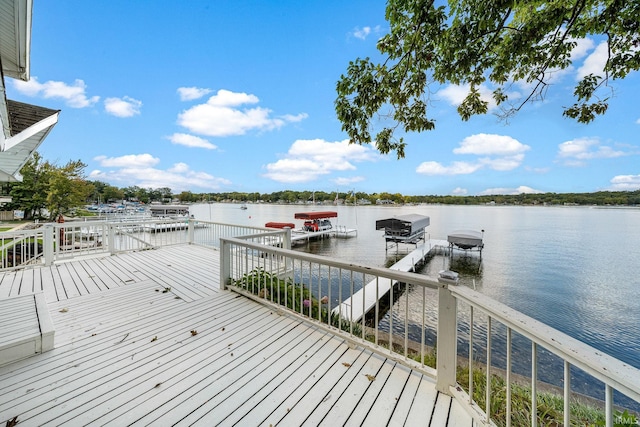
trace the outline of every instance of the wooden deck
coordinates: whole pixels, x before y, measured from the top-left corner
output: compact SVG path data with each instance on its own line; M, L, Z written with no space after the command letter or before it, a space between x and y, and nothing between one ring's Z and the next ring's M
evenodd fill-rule
M44 291L56 331L54 350L0 367L0 424L17 416L20 426L59 425L268 425L342 425L471 426L476 425L458 401L436 391L432 379L362 348L349 346L344 340L323 331L295 316L278 314L265 306L230 291L216 291L219 267L218 251L186 245L119 255L74 261L47 267L0 273L0 297Z

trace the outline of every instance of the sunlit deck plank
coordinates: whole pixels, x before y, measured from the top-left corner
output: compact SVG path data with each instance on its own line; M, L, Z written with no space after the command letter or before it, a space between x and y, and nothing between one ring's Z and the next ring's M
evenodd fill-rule
M145 251L135 254L140 268L150 275L154 274L151 269L157 269L162 271L161 280L165 281L167 286L177 286L176 293L188 301L200 298L215 293L214 280L216 283L219 273L219 267L218 252L212 250L204 251L200 248L186 244L183 251ZM199 268L194 268L195 264ZM208 256L204 256L205 252Z
M69 270L70 263L66 262L67 263L59 263L54 265L53 268L55 268L60 277L61 282L65 289L68 298L71 298L79 296L88 294L89 293L79 278L75 276L74 272Z
M435 384L431 381L427 380L423 377L409 410L404 425L408 426L419 425L424 422L423 420L427 419L431 420L436 402L441 394L436 391ZM436 426L439 424L432 424Z
M399 403L400 397L407 383L412 375L411 370L398 363L396 363L389 375L385 380L384 387L381 387L376 399L370 410L364 419L364 425L370 425L383 420L391 420ZM377 377L376 382L383 379ZM419 376L414 374L413 376Z
M42 292L41 284L36 282L39 275L39 269L33 269L31 268L22 270L22 275L20 289L20 294ZM38 274L35 273L38 271Z
M432 406L435 401L436 393L434 388L432 396L428 395L425 400L418 401L417 393L422 381L429 381L423 378L423 375L414 372L410 375L405 384L398 399L397 404L388 424L389 427L393 427L404 426L407 421L407 418L413 404L428 406L426 407ZM426 397L422 395L420 398L424 399Z
M88 268L86 263L81 260L80 261L69 264L70 271L72 269L76 276L83 284L89 293L93 293L98 292L109 289L97 275L89 268Z
M221 426L230 426L252 421L256 425L264 423L265 425L272 424L270 417L276 407L298 389L306 390L319 380L331 369L335 369L337 360L341 358L347 350L339 340L334 339L330 336L326 335L313 341L303 357L299 357L282 370L271 380L242 402L235 411L220 422Z
M330 388L320 400L313 394L307 394L297 403L283 421L287 424L300 422L300 425L316 425L323 423L330 425L343 424L347 420L362 394L366 391L370 383L366 376L368 374L374 375L384 363L384 359L368 352L364 352L356 360L344 362L351 366L343 366L345 372Z
M0 298L7 298L12 296L13 284L16 277L15 271L8 271L3 274L0 283Z
M165 258L161 252L156 250L158 256L150 251L145 252L137 253L135 257L127 257L122 259L122 262L126 262L133 266L148 276L152 276L156 277L158 282L167 288L171 288L172 292L184 299L186 301L193 301L213 293L212 289L207 290L199 289L196 281L191 276L194 264L189 263L190 267L181 269L177 267L177 260L174 258Z

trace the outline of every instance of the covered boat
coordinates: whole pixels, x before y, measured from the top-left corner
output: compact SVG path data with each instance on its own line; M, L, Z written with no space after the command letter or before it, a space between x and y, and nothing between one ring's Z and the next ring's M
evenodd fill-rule
M333 227L331 223L328 218L335 218L338 216L336 211L320 211L318 212L305 212L295 213L294 216L295 219L301 219L305 220L303 227L304 231L312 232L327 231L332 229Z
M467 250L475 248L482 249L483 245L483 235L484 229L480 232L472 230L458 230L448 235L447 239L450 245L451 246L455 246L461 249Z
M424 238L424 230L430 223L430 217L418 214L406 214L376 221L376 230L385 230L384 238L387 242L390 241L402 243L415 243Z
M294 216L295 219L311 220L331 218L335 218L339 215L334 211L321 211L319 212L305 212L295 213Z
M270 228L283 229L287 227L291 229L295 229L295 225L294 223L276 222L269 222L265 224L265 227Z

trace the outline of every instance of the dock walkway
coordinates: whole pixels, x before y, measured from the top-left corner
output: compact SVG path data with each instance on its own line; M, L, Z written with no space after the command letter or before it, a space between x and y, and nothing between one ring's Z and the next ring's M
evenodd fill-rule
M353 237L357 236L357 230L355 229L347 228L343 226L337 226L330 229L315 232L311 231L292 230L291 239L292 243L306 241L318 238L333 237L337 237L346 238Z
M0 298L43 291L55 326L55 349L0 367L0 424L17 417L20 426L59 425L305 425L339 425L474 426L474 422L460 402L436 391L433 380L392 360L380 356L314 326L296 315L282 314L234 292L217 290L219 277L219 252L194 245L180 245L151 250L61 263L51 266L0 273Z
M342 318L356 322L360 321L364 315L374 308L378 300L383 297L395 286L395 282L389 279L383 278L375 279L368 283L361 289L348 298L332 311L335 314L340 313ZM429 239L415 249L389 268L395 270L406 272L414 271L416 265L429 255L431 251L441 248L449 248L449 243L445 240Z

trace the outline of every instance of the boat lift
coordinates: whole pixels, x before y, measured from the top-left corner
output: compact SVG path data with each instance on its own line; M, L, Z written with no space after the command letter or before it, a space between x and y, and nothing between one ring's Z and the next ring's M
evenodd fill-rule
M400 244L412 244L417 246L418 243L425 240L425 229L430 223L430 217L418 214L406 214L376 221L376 230L384 230L384 234L386 249L395 246L397 250Z

